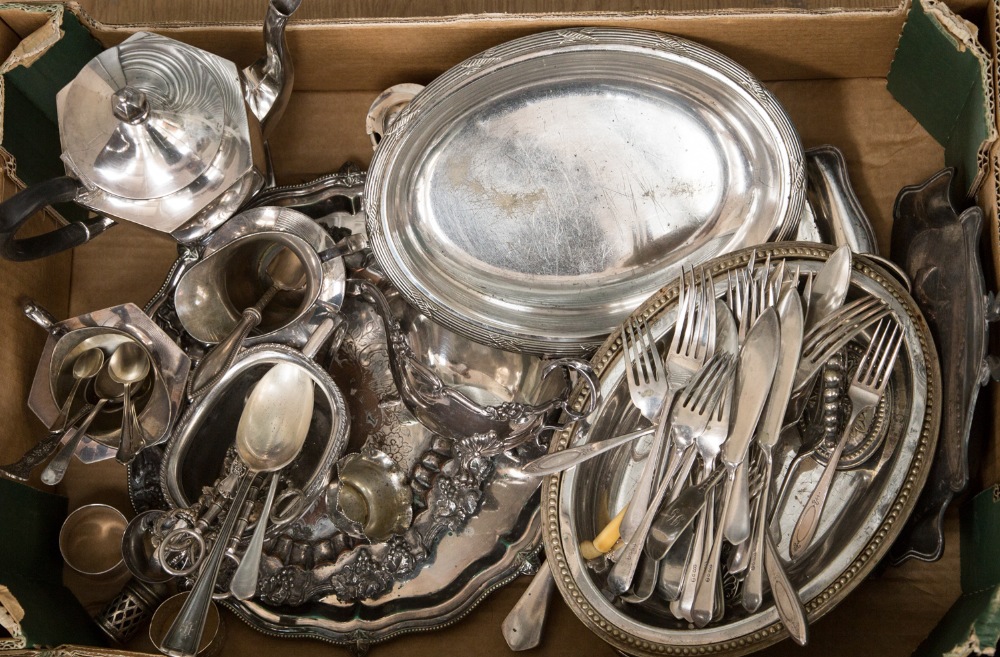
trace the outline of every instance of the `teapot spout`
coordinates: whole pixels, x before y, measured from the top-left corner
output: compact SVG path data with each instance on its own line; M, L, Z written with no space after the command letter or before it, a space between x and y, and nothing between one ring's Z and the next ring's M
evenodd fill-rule
M252 65L242 70L244 95L251 110L260 122L263 136L266 140L283 113L293 86L294 72L291 56L287 46L285 30L288 19L299 7L301 0L270 0L264 24L265 55Z

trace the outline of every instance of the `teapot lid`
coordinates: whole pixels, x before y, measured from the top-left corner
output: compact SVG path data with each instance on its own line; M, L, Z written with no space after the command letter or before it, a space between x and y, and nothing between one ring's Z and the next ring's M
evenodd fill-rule
M116 47L105 51L88 63L74 80L59 93L58 102L63 158L68 168L90 189L98 188L124 199L151 199L166 196L191 185L201 176L213 176L214 163L235 112L244 111L239 73L232 63L178 41L150 33L137 33Z

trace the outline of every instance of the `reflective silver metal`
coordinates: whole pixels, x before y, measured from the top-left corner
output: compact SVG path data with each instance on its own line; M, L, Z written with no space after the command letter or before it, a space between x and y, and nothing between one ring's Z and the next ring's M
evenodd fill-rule
M331 477L333 466L346 447L350 418L342 393L326 372L310 358L296 350L282 345L264 344L245 350L216 385L192 406L178 423L166 452L161 473L161 484L168 502L174 508L190 507L198 498L203 486L211 485L219 477L228 448L234 444L237 428L246 396L260 379L276 364L292 363L306 370L316 384L313 416L301 453L280 472L286 488L293 488L301 492L294 506L273 523L267 534L272 536L302 515L325 491Z
M307 636L362 648L401 633L437 628L454 623L492 591L535 568L541 534L536 497L540 479L521 477L516 468L544 450L529 440L515 452L492 456L490 441L475 437L456 440L435 435L414 419L400 399L389 366L389 347L382 319L369 302L349 296L342 310L348 330L329 370L341 389L353 391L347 398L352 420L348 451L378 450L390 456L408 476L413 493L414 523L402 536L371 545L339 531L328 517L325 503L316 506L265 549L259 599L224 603L259 631L286 636ZM562 382L540 378L545 362L534 356L495 350L452 333L410 307L394 291L386 290L389 305L405 331L405 337L424 365L433 365L442 382L487 405L503 400L535 404L558 394ZM308 602L299 613L293 607Z
M908 394L900 395L889 415L888 436L898 436L894 455L839 473L828 501L829 507L812 548L799 560L788 561L788 537L805 499L823 468L798 469L790 478L767 534L775 541L777 555L784 563L792 586L802 600L811 623L824 614L861 582L887 550L916 501L916 493L927 478L941 412L940 375L930 334L914 302L892 277L858 257L853 264L851 295L872 294L884 301L904 329L904 347L896 367ZM591 460L567 472L546 478L542 492L542 512L546 553L563 598L584 624L618 649L637 655L677 655L699 651L737 655L774 643L787 635L769 595L753 615L734 605L723 618L700 630L691 630L686 622L675 621L664 604L652 599L642 607L610 600L603 592L606 574L590 571L577 543L581 538L592 535L626 504L638 472L624 447ZM638 414L629 403L620 334L614 334L605 343L592 360L601 382L602 401L592 419L591 440L638 428ZM799 267L803 275L814 274L833 250L818 244L785 243L757 248L758 258L786 259L786 269ZM637 310L635 316L649 325L658 341L669 340L676 312L677 285L672 283ZM746 250L716 259L706 265L717 280L725 278L727 271L746 267L751 253ZM774 452L776 482L782 480L795 454L794 441L780 441ZM556 434L549 449L556 451L574 442L577 429ZM581 405L587 401L575 396L574 403Z
M134 304L124 304L86 314L54 324L41 324L49 333L28 397L28 407L48 426L57 418L59 411L57 400L64 400L73 384L72 366L78 356L90 348L101 348L107 359L123 342L134 341L142 347L150 361L152 373L146 379L147 383L136 388L136 401L138 428L147 447L165 442L180 413L183 391L190 368L190 360L174 342ZM88 437L100 445L84 441L76 452L79 459L90 461L113 457L120 441L123 409L120 404L110 404L96 417L87 433ZM93 389L88 388L80 397L80 404L97 402ZM26 307L32 317L37 317L36 306ZM95 377L99 385L106 371ZM111 448L92 453L99 446Z
M542 429L561 427L588 414L597 403L596 381L589 363L579 358L564 358L545 361L530 359L542 369L537 375L543 380L560 369L565 370L562 392L535 405L509 399L518 391L511 389L499 398L484 397L484 391L472 388L470 396L463 385L452 385L436 372L436 359L422 357L425 353L440 348L433 340L443 334L436 324L429 322L411 305L405 305L403 319L398 319L377 285L362 279L353 279L349 281L349 292L374 304L383 321L390 348L388 355L396 387L404 404L423 425L444 436L456 439L480 436L489 441L496 453L512 449L536 437ZM594 392L591 405L581 413L566 407L571 381L568 374L574 370ZM430 339L412 346L403 325L415 318L422 319L431 335L418 331L416 337ZM486 347L478 350L490 360L496 360L496 350ZM550 423L556 415L561 415L558 426ZM459 368L471 364L458 362Z
M350 454L342 458L337 464L337 478L327 491L326 502L327 509L336 524L347 533L372 542L381 542L406 531L413 521L413 494L406 475L389 456L377 450L368 450Z
M263 186L268 175L263 142L285 108L294 75L284 36L284 25L301 0L271 0L264 26L266 54L259 62L241 72L232 62L206 51L157 34L139 32L90 61L56 97L64 162L68 173L82 184L74 200L95 212L119 220L130 221L166 233L187 244L199 240L231 216L240 205Z
M834 246L848 246L852 252L879 255L878 246L873 228L853 189L843 154L837 147L825 145L805 150L808 199L813 210L821 241Z
M320 262L317 252L334 247L334 242L324 229L307 216L292 209L276 207L265 207L246 210L223 225L206 242L200 260L189 267L178 283L173 297L176 313L185 331L200 342L212 344L226 337L241 319L245 309L254 305L272 284L266 270L270 257L283 247L290 249L306 272L306 286L301 289L278 292L262 312L257 332L245 338L245 345L276 342L298 347L303 345L316 327L342 304L345 290L345 270L342 257Z
M805 173L799 139L781 105L762 84L734 62L699 44L661 33L607 28L580 28L537 34L494 47L467 60L433 81L400 112L376 151L365 189L368 234L372 248L385 273L412 303L450 329L492 346L549 355L584 354L596 347L636 306L678 272L681 264L698 262L724 252L789 234L798 222L805 198Z

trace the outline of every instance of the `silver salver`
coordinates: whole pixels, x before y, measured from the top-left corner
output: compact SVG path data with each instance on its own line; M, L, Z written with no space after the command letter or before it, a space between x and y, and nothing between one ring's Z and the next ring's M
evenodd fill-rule
M789 118L774 96L752 74L722 55L696 43L657 32L603 28L579 28L536 34L491 48L455 66L424 89L394 119L376 151L365 188L367 228L372 249L386 274L410 301L441 324L472 339L504 349L551 355L589 354L635 308L687 264L704 261L719 254L792 234L804 206L805 182L802 148Z
M797 560L788 561L788 543L791 529L822 470L825 450L820 446L816 457L795 461L799 446L798 431L785 432L774 454L777 482L790 473L770 528L793 585L797 588L811 623L831 609L862 581L888 549L912 509L929 472L941 413L940 371L928 328L913 300L890 274L859 254L854 259L851 294L871 293L885 301L903 329L904 344L884 407L879 409L870 430L891 450L886 460L872 450L838 473L813 546ZM763 648L787 636L768 593L759 611L750 615L738 605L727 605L726 616L702 629L693 629L664 609L611 602L601 591L603 575L592 572L579 553L578 542L593 536L627 501L638 473L625 445L563 474L548 477L542 487L543 536L550 566L563 597L582 622L617 649L636 655L672 655L700 653L739 655ZM638 427L641 420L629 401L620 333L616 331L600 348L592 361L601 381L602 403L593 416L590 435L593 441ZM780 258L803 272L817 272L832 250L820 244L783 243L757 248L757 258ZM636 311L658 340L668 339L676 317L676 283L662 289ZM726 272L746 266L751 250L744 250L706 263L722 294ZM557 433L550 448L559 450L574 442L578 429ZM869 448L860 435L848 449L863 455Z

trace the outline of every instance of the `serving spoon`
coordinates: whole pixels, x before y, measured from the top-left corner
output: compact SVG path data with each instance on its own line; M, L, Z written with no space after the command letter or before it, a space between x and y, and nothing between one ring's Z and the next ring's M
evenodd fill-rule
M303 446L313 414L313 382L307 371L294 363L281 363L271 368L254 387L245 405L237 428L236 441L237 452L247 469L241 480L214 544L189 595L162 642L161 651L173 657L194 657L200 642L219 572L230 540L253 481L260 472L276 472L293 461ZM253 563L254 587L262 549L254 544L263 542L265 520L271 511L266 507L261 512L254 538L242 561ZM250 552L256 548L256 559Z
M243 342L252 330L261 322L263 311L279 291L289 291L301 289L305 286L307 273L299 257L289 248L283 246L267 265L267 274L272 284L254 305L244 310L240 319L228 335L224 338L204 357L193 375L190 390L190 397L197 397L217 383L222 374L231 366Z

